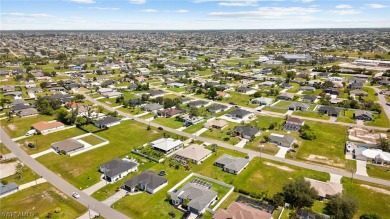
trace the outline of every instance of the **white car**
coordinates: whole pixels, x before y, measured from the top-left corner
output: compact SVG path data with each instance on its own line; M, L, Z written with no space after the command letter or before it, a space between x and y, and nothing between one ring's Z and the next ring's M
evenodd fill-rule
M26 136L31 136L35 134L36 132L36 130L34 129L32 129L28 131L25 135Z
M78 193L74 192L73 192L72 196L76 199L80 198L80 195Z

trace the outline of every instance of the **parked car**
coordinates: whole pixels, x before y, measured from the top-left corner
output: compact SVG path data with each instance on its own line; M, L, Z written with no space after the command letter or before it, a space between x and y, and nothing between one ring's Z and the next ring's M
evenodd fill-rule
M72 196L76 199L80 198L80 196L77 192L73 192Z
M31 148L35 148L35 145L34 144L30 142L29 144L28 142L28 147Z
M390 106L390 102L387 102L386 105Z
M31 136L35 134L36 132L36 130L34 129L32 129L28 131L25 135L26 136Z

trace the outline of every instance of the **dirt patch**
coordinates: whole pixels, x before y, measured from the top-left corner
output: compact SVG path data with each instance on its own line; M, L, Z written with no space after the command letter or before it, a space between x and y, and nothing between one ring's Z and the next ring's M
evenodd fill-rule
M344 167L344 164L336 162L333 160L329 159L326 157L318 155L313 155L313 154L306 157L307 160L328 165L339 167Z
M111 105L111 102L107 101L105 101L105 103Z
M153 129L153 134L158 134L158 131L154 130Z
M363 187L371 190L377 192L388 195L390 195L390 191L385 189L380 188L367 185L359 185Z
M291 172L295 171L295 170L286 166L278 165L273 163L267 162L266 162L263 164L270 166L275 167L282 170L289 172Z
M10 124L6 126L11 130L12 131L18 130L17 129L17 128L14 124Z

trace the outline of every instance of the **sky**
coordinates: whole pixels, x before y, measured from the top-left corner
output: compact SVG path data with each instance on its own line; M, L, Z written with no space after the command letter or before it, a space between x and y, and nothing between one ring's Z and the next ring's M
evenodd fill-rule
M390 28L390 0L0 0L0 30L191 30L226 29L291 29L314 28Z

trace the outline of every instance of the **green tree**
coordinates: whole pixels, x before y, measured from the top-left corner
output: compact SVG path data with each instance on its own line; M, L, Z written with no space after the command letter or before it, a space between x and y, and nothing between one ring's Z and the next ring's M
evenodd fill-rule
M193 107L189 109L191 110L189 112L190 116L198 116L199 115L199 111L198 108Z
M318 195L317 191L313 188L311 187L310 182L306 181L302 178L298 178L291 182L290 182L283 187L283 194L284 200L292 206L299 209L305 207L310 207L313 205L314 201L318 196Z
M1 98L0 101L0 106L2 111L3 109L6 104L10 104L11 102L9 99L5 98Z
M355 197L350 195L344 194L339 194L330 198L329 202L326 205L325 209L327 213L328 214L332 216L336 219L348 219L353 218L353 217L356 213L358 210L358 202Z
M78 127L85 125L87 123L87 119L81 116L80 116L78 117L77 117L75 121L75 125Z
M49 83L48 85L48 82L44 82L46 81L40 83L40 87L43 89L47 87L48 87Z

